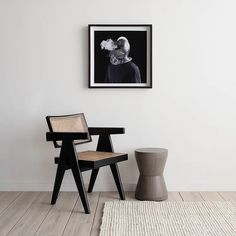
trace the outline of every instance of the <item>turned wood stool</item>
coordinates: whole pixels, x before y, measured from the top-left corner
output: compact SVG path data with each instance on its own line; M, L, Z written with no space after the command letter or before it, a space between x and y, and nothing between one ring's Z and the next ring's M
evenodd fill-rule
M167 149L159 148L142 148L135 150L135 155L139 170L140 174L135 194L135 198L139 200L143 200L160 201L168 199L168 195L163 175L164 168L167 159L168 151Z

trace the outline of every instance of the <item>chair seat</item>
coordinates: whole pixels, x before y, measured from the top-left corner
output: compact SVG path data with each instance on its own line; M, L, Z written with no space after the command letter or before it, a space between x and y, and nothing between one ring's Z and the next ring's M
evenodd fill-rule
M114 163L123 161L128 160L128 154L120 153L107 152L93 151L82 151L84 152L79 152L77 153L80 169L81 167L81 171L85 171L91 169L98 168L107 165L114 164ZM59 157L55 157L55 164L58 164L59 162Z
M118 162L123 161L128 159L128 155L123 153L104 152L96 151L86 151L82 152L78 152L78 157L79 165L82 167L87 167L98 168L103 166L112 164Z

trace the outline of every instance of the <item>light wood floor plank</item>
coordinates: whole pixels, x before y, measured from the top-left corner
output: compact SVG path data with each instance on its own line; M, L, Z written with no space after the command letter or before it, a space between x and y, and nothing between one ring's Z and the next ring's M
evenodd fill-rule
M168 192L168 197L167 201L183 201L183 199L181 197L179 192ZM135 192L125 192L126 200L131 201L140 201L136 199L135 198ZM115 192L114 193L115 195Z
M21 193L19 192L1 192L0 195L0 213L2 213Z
M220 194L217 193L219 192L200 192L200 193L202 197L205 201L223 201L223 199Z
M183 199L181 197L179 192L168 192L168 197L167 201L183 201Z
M168 197L167 201L183 201L183 200L180 195L179 192L168 192ZM126 200L131 201L137 201L139 200L135 199L135 192L127 192L125 193L126 199Z
M0 235L3 236L7 234L20 219L26 212L34 200L39 194L38 192L23 192L7 209L7 210L2 213L0 217Z
M89 236L90 234L94 219L100 194L100 192L96 192L92 193L89 193L88 196L91 212L90 214L86 214L84 213L84 209L80 200L78 201L77 202L75 207L66 226L65 230L63 234L64 236L73 235Z
M43 222L38 230L35 235L42 236L50 235L51 236L61 236L64 230L69 218L77 200L79 195L77 192L61 192L58 197L57 203L52 207L49 213Z
M52 207L50 204L51 193L45 192L41 193L37 192L0 192L0 214L0 235L17 236L45 235L66 236L86 236L90 235L95 236L99 235L102 218L104 203L107 201L119 201L119 194L116 192L96 192L88 194L91 210L91 214L84 214L84 212L81 201L77 192L60 192L57 203ZM236 192L168 192L168 201L218 201L231 200L236 201ZM125 192L126 200L131 201L137 201L135 198L135 192Z
M222 197L224 200L229 201L236 201L236 192L222 192L224 191L220 192L219 193Z
M97 209L95 214L94 221L91 232L90 236L98 236L100 231L100 227L102 219L102 216L104 204L106 201L110 201L119 200L119 196L117 192L101 192L100 197L98 203Z
M138 201L135 197L135 192L125 192L125 196L127 201Z
M33 236L47 215L52 206L50 203L51 193L47 192L43 192L38 195L38 196L33 202L25 214L21 219L13 228L9 233L8 236L23 236L21 235L28 236Z
M181 196L183 199L183 201L193 201L191 202L196 201L203 201L203 199L199 192L180 192Z

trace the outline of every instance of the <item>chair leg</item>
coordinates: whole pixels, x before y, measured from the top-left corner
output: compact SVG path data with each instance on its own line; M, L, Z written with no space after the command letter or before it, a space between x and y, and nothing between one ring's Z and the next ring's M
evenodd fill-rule
M91 193L93 189L95 181L96 181L97 176L99 169L98 167L97 169L93 169L91 174L88 190L88 192Z
M111 164L110 167L115 181L120 197L121 200L125 200L125 196L121 180L118 167L117 164L118 163L113 163L115 164Z
M71 167L72 171L77 187L82 203L86 214L90 214L90 209L87 197L87 193L86 195L84 184L80 170L79 170L77 165L74 165Z
M61 163L59 163L57 169L57 171L55 179L53 192L51 202L52 205L55 204L58 197L58 195L61 185L64 175L65 171L64 165Z

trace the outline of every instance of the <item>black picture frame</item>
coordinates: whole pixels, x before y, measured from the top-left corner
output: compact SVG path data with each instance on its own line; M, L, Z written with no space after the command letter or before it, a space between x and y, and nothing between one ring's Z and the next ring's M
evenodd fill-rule
M89 50L89 76L88 87L91 88L152 88L152 24L88 24ZM130 49L127 54L131 54L130 61L129 63L124 63L120 68L117 68L121 65L115 66L111 64L111 57L109 57L110 49L101 50L101 42L110 40L116 44L119 39L127 40ZM127 71L134 70L124 78L127 78L132 73L133 76L132 81L136 82L117 82L117 80L114 82L110 80L108 75L116 75L111 79L119 77L125 71L124 67L126 67ZM115 72L112 74L110 71L114 68Z

